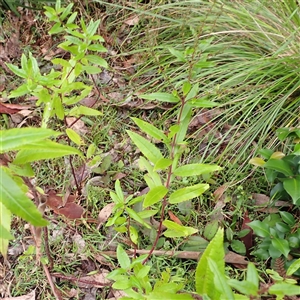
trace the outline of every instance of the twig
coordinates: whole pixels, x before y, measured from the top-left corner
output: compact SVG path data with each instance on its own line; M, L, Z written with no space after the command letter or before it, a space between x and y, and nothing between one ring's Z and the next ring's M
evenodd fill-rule
M57 300L63 300L61 296L57 290L57 289L54 284L51 277L50 273L46 265L43 264L43 268L45 273L50 286L54 296L56 299Z

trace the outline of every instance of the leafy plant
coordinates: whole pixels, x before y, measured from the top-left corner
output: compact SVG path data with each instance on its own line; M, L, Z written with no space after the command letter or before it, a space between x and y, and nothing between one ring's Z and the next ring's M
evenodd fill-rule
M260 285L260 279L257 269L253 263L248 264L246 276L245 280L241 281L228 278L225 272L225 263L224 259L225 253L223 245L223 229L219 229L215 236L209 244L201 256L196 270L195 279L195 293L188 293L183 291L184 286L175 282L168 270L161 272L161 279L157 280L152 284L148 277L151 267L143 264L142 263L146 256L142 256L131 260L125 250L119 245L117 251L117 256L120 267L112 272L106 277L114 281L112 288L123 290L128 296L120 299L155 299L159 298L170 299L194 299L196 295L201 296L205 299L260 299L260 295L276 295L278 300L283 299L285 295L291 296L299 294L299 287L296 280L289 278L284 278L274 271L269 270L273 283L266 285ZM290 277L300 266L300 259L298 259L288 268L287 273Z
M46 15L50 21L56 22L51 29L50 34L64 33L65 41L58 46L71 54L69 60L58 58L53 59L52 63L60 68L53 67L48 74L41 74L37 61L30 52L28 57L23 54L21 60L21 68L11 64L7 64L10 70L26 81L26 82L10 93L9 97L14 98L29 94L37 97L37 105L42 105L43 113L41 128L21 128L2 130L0 136L0 152L5 162L0 168L1 175L0 194L0 251L5 257L9 239L13 238L10 232L11 214L16 214L35 226L44 226L49 223L42 218L44 204L42 198L43 192L41 188L33 186L29 179L35 175L30 163L41 160L52 159L68 155L77 155L84 159L82 152L75 148L49 139L58 137L63 134L47 128L50 118L55 117L61 120L65 120L66 116L74 116L78 119L83 115L101 115L97 110L76 104L89 94L92 87L77 80L83 74L94 74L102 71L100 67L107 67L106 60L89 52L102 52L106 49L98 42L104 39L96 33L100 21L90 22L87 26L82 18L80 27L74 23L77 13L71 13L73 4L69 4L66 8L61 8L61 1L57 1L55 8L45 7ZM73 130L67 127L65 134L71 141L78 145L82 145L82 138ZM91 158L95 151L91 145L87 152L87 159ZM29 190L33 195L37 208L27 196ZM91 163L98 159L96 155Z
M251 164L262 167L266 170L265 172L267 180L272 184L275 184L270 193L270 196L274 199L287 200L291 199L293 204L299 206L300 204L300 141L299 143L300 135L300 129L294 129L282 128L277 130L277 135L280 141L282 141L289 137L293 137L295 144L290 154L286 155L282 152L265 149L260 150L259 153L263 158L256 157L250 160Z
M132 219L138 223L150 229L152 227L145 221L151 217L155 217L160 211L160 219L158 231L156 235L152 249L149 254L154 250L158 242L163 226L165 227L164 236L170 238L187 237L197 232L197 229L179 224L173 221L165 219L164 215L167 205L176 205L186 201L190 201L204 193L210 186L206 183L199 183L191 185L181 183L180 178L195 176L212 173L221 169L220 166L194 163L178 166L180 159L186 148L187 144L185 139L193 108L204 106L213 106L217 104L197 97L199 87L197 84L193 86L188 82L184 82L180 95L176 92L171 94L167 93L156 93L139 96L145 99L173 103L179 105L177 123L170 127L167 134L153 125L137 118L132 118L135 123L152 141L133 131L127 131L131 139L144 156L139 158L139 166L142 171L146 171L144 178L149 188L148 194L137 197L124 197L119 181L116 182L115 193L111 191L111 197L115 203L114 210L114 216L109 219L106 226L115 225L116 230L123 232L129 231L133 243L137 244L138 236L136 231L129 220ZM158 141L164 145L167 155L163 155L162 151L156 146L155 141ZM139 211L136 211L129 206L136 205L141 202Z

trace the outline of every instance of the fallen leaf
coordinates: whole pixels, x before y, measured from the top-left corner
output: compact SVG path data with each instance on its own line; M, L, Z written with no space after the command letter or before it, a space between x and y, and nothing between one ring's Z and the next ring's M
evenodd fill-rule
M110 282L106 277L109 273L110 272L105 269L101 269L99 273L88 276L79 277L77 283L78 287L84 288L93 287L102 287L108 285Z
M178 217L176 216L175 215L172 211L168 211L169 216L172 221L180 225L182 225L182 223Z
M88 129L83 121L77 118L73 117L67 117L66 120L67 125L72 129L79 134L84 135L88 132Z
M137 25L139 22L139 16L135 16L131 17L124 21L124 24L131 26Z
M98 224L97 229L99 230L102 225L107 221L110 216L112 212L112 210L115 205L115 203L108 203L104 208L103 207L99 213L98 218Z
M35 290L33 290L33 291L26 295L24 295L16 297L11 297L3 298L3 300L35 300Z
M57 193L53 190L49 190L46 205L52 209L53 209L56 214L60 214L65 216L66 218L71 219L77 219L81 218L84 212L84 209L79 205L75 203L74 202L76 198L75 195L69 195L69 196L66 203L64 207L62 207L63 203L63 201L62 197L57 195Z

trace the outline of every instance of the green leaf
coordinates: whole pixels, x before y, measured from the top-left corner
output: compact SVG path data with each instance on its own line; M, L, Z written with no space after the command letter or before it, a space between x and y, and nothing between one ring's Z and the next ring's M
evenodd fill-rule
M89 46L88 45L88 50L100 52L107 52L107 50L103 45L99 44L93 44Z
M194 234L198 232L198 229L196 229L192 227L183 226L176 223L172 221L166 220L162 222L164 223L163 224L167 229L164 233L165 236L168 237L186 237Z
M294 178L289 178L284 180L283 182L283 186L285 190L291 197L293 201L293 205L294 203L295 205L300 198L300 175L298 175Z
M232 291L230 287L227 283L227 281L224 273L221 273L216 262L210 258L208 256L208 265L212 273L214 273L214 282L216 289L218 289L224 299L229 299L227 300L235 299Z
M143 203L143 207L146 208L158 202L163 199L163 197L167 194L168 190L166 187L161 185L162 186L157 186L152 189L147 193Z
M22 166L11 164L13 163L9 163L9 169L15 174L19 176L32 177L34 176L34 172L30 164L28 163L29 164L20 165Z
M153 138L163 142L166 143L169 141L166 135L160 130L151 124L137 118L131 118L141 130Z
M296 260L288 267L287 272L287 276L291 276L292 275L299 269L300 269L300 258Z
M260 167L265 165L265 161L261 158L257 157L255 157L251 159L250 158L249 163L255 166L259 166Z
M300 289L299 285L295 285L286 283L276 283L270 287L268 291L270 295L271 294L280 295L284 296L288 296L299 295L300 291Z
M14 90L10 93L8 98L15 98L20 97L29 93L29 89L27 84L24 84L18 87L18 88Z
M144 221L139 214L132 209L128 207L126 207L126 210L130 217L139 223L145 226L146 228L151 229L151 226Z
M156 100L162 102L177 103L180 101L179 97L172 95L174 94L164 93L160 93L156 92L158 93L145 94L139 95L140 98L153 101L154 100Z
M194 84L193 86L186 97L185 96L185 101L187 101L193 98L195 98L199 91L199 83Z
M33 143L44 139L52 136L56 137L62 134L49 129L37 128L33 128L29 127L27 128L16 128L5 130L0 130L0 154L12 150L16 150L20 148L25 145Z
M0 201L0 252L5 259L7 258L7 252L9 241L10 240L15 238L10 234L11 220L11 213Z
M117 249L117 258L120 265L122 269L128 270L130 267L130 259L128 255L125 250L124 250L120 244L118 244Z
M175 50L174 48L170 47L168 49L170 53L178 59L178 61L182 62L186 62L185 54L184 51Z
M83 141L79 134L72 129L71 128L67 128L66 131L66 133L70 139L72 141L76 144L80 146L81 145L83 144Z
M213 239L209 244L199 260L196 270L195 278L195 282L196 292L201 295L205 294L212 299L221 299L221 294L215 287L214 278L215 274L210 270L208 263L208 257L216 263L216 267L219 271L220 274L225 274L225 263L224 259L225 255L223 244L223 238L224 230L220 228Z
M76 106L70 110L68 114L69 116L73 116L78 117L82 115L87 116L98 116L103 114L99 111L95 109L90 108L85 106Z
M207 100L205 98L201 98L199 99L192 99L187 102L188 103L194 108L209 108L219 106L220 104L216 102Z
M276 171L282 173L287 176L293 176L293 172L288 163L282 160L273 159L269 159L264 165L265 168L271 169Z
M142 219L146 219L151 217L155 215L156 213L157 215L158 210L144 210L140 212L138 212L138 214Z
M239 281L235 279L230 279L229 278L228 283L231 287L235 289L241 293L245 295L252 296L256 296L258 291L258 289L252 282L244 281Z
M296 221L295 220L294 216L291 213L283 211L281 211L279 212L283 221L287 224L291 226L294 226Z
M255 234L261 237L270 237L269 225L258 220L256 220L246 224L254 230Z
M138 148L146 158L147 158L154 164L155 164L163 157L159 149L145 138L136 133L131 131L127 131L127 132L131 139Z
M251 282L256 288L258 292L259 286L259 276L256 268L254 264L250 262L247 267L247 277L246 281L249 282Z
M101 57L97 55L86 55L85 57L88 61L92 63L100 66L104 68L108 68L108 65L106 61Z
M77 149L70 146L57 143L49 140L38 142L23 146L16 156L16 157L13 163L18 164L23 164L40 160L56 158L68 155L76 154L82 157L82 153Z
M212 221L207 223L204 229L204 234L203 232L204 237L208 240L212 240L216 233L218 229L219 225L218 220L214 220Z
M181 166L174 170L174 174L177 176L181 176L183 177L199 175L210 173L223 169L217 165L199 164L186 164L188 165Z
M5 171L3 167L0 167L0 202L10 211L14 214L20 217L29 222L35 226L45 226L49 223L42 218L41 214L32 202L25 194L18 185Z
M279 251L287 258L290 251L290 249L288 241L283 239L273 237L271 241L272 241L272 245Z
M244 243L238 240L233 240L230 245L231 245L231 247L233 251L243 255L247 254L246 253L246 248Z
M153 169L154 171L159 170L164 170L170 166L172 165L173 161L170 159L163 158L159 160L155 165Z
M21 69L20 69L16 66L12 64L6 64L7 66L13 73L22 78L27 78L28 75L25 70ZM23 53L22 58L23 56L23 55L26 56Z
M179 189L171 194L169 198L169 202L172 204L178 203L192 199L199 196L200 195L206 191L209 187L209 185L207 184L197 184L195 185Z
M82 66L82 70L83 70L88 74L92 75L101 73L102 71L102 69L98 67L92 66Z

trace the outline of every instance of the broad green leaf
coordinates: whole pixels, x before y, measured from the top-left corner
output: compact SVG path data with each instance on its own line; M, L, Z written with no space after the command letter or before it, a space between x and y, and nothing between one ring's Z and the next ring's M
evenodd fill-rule
M184 142L191 119L192 112L192 108L187 102L184 106L181 117L180 116L178 131L176 137L176 142L178 145Z
M120 265L122 269L128 270L130 266L130 259L128 255L125 250L124 250L120 244L118 244L117 249L117 258Z
M193 86L186 97L185 96L185 101L187 101L193 98L195 98L199 91L199 83L194 84Z
M88 74L95 75L93 74L98 74L102 72L102 69L98 67L92 66L88 65L90 66L82 66L82 70L83 70Z
M25 70L21 69L20 69L16 66L12 64L6 64L7 66L13 73L22 78L27 78L28 75ZM26 56L23 53L22 58L23 56L23 55Z
M69 111L68 115L71 116L79 117L80 115L91 116L98 116L103 114L99 111L95 109L90 108L85 106L76 106Z
M144 221L139 214L132 209L128 207L126 207L126 210L130 217L139 223L145 226L146 228L151 229L151 226Z
M16 128L5 130L0 131L0 154L12 150L16 150L21 148L22 146L36 142L52 136L56 137L62 134L49 129L39 128L33 128L27 127L29 128Z
M144 121L137 118L131 118L141 130L153 138L164 142L165 143L169 142L167 137L161 130L157 128L153 125L149 123Z
M290 249L288 241L286 240L274 237L271 241L273 246L279 251L287 258L290 251Z
M180 101L179 97L172 95L174 94L164 93L160 93L156 92L158 93L145 94L139 95L140 98L148 100L156 100L162 102L178 103Z
M166 220L162 222L164 223L163 224L167 229L164 233L165 236L168 237L186 237L194 234L198 232L198 229L196 229L192 227L183 226L176 223L172 221Z
M260 167L265 165L265 162L262 158L256 157L251 159L250 158L249 163L255 166L259 166Z
M77 149L70 146L57 143L49 140L38 142L23 146L21 150L17 154L15 160L12 162L15 164L23 164L40 160L58 158L67 155L76 155L83 156L81 152Z
M293 205L294 203L295 205L300 198L300 175L298 175L294 178L289 178L284 180L283 182L283 186L285 190L291 197L293 201Z
M155 164L163 157L159 149L153 144L143 137L136 133L131 131L127 131L127 132L131 139L138 148L146 158L147 158L154 164Z
M247 267L247 282L251 282L257 289L258 291L259 287L259 276L256 268L254 264L250 262Z
M99 44L93 44L89 46L88 45L88 50L99 52L107 52L107 50L103 45Z
M191 83L188 81L184 82L184 83L182 87L182 91L184 96L186 96L188 94L192 87Z
M282 173L287 176L293 176L293 172L288 163L282 160L273 159L269 159L264 165L265 168L268 168L276 171Z
M163 158L159 160L155 165L153 169L154 171L159 170L164 170L168 168L168 167L172 165L173 161L170 159Z
M71 141L72 141L76 144L79 145L79 146L83 144L83 141L79 134L72 129L67 127L66 132Z
M158 211L159 210L143 210L140 212L138 212L138 215L143 219L150 218L150 217L155 215Z
M270 237L270 230L269 226L265 223L262 222L258 220L256 220L246 224L254 230L255 234L261 237Z
M235 279L230 279L229 278L228 283L231 287L235 289L241 293L245 295L252 296L256 296L258 291L258 289L252 282L246 281L239 281Z
M0 252L6 260L7 256L7 252L9 240L13 239L14 237L10 234L11 222L11 213L3 204L0 198Z
M43 219L40 213L33 203L26 195L17 184L5 171L3 167L0 167L0 201L9 211L18 216L29 222L35 226L45 226L49 223Z
M285 223L291 226L294 226L295 222L296 222L294 217L291 213L283 211L281 211L279 212L282 219Z
M96 21L91 20L86 30L87 34L91 37L92 36L95 34L100 24L100 20L96 20Z
M24 84L18 87L18 88L14 90L10 93L8 98L15 98L20 97L29 93L29 88L27 84Z
M228 284L224 273L221 273L216 262L215 261L208 257L208 265L211 271L214 275L214 282L216 289L218 289L224 299L233 300L234 300L234 296L232 291L229 285Z
M275 152L271 155L270 159L281 159L286 155L284 153L280 152Z
M97 55L86 55L85 57L88 61L92 63L100 66L104 68L108 68L108 63L101 57Z
M174 170L174 174L177 176L181 176L183 177L199 175L210 173L223 169L217 165L199 164L189 164L187 165L181 166Z
M8 164L10 170L15 174L19 176L29 177L33 177L34 176L34 172L30 164L24 164L20 166L19 165L15 165L11 163Z
M186 59L184 51L180 51L175 49L171 47L168 48L168 49L170 53L178 59L178 61L182 62L186 62Z
M169 300L193 300L195 299L191 294L185 293L176 294L171 292L163 291L154 291L147 295L147 300L156 300L160 299ZM142 298L138 298L136 299L140 299Z
M220 104L216 102L207 100L202 98L198 99L192 99L188 101L189 105L194 108L194 107L199 108L209 108L219 106Z
M295 285L286 283L276 283L270 287L268 291L270 295L271 294L280 295L284 296L288 296L299 295L300 291L300 289L299 285Z
M205 294L212 299L221 299L221 294L215 287L214 278L214 274L209 267L208 262L208 257L216 263L216 267L219 271L220 274L225 274L225 263L224 259L225 255L223 244L223 238L224 230L220 228L213 239L209 244L199 260L196 270L195 277L195 283L196 291L200 296Z
M230 245L231 245L231 247L233 251L243 255L247 254L246 253L246 248L244 243L238 240L233 240Z
M212 240L216 233L218 229L219 225L219 224L218 220L214 220L212 221L207 223L204 230L203 234L206 239L208 240Z
M168 190L166 187L161 185L162 186L157 186L152 189L147 193L143 203L143 207L146 208L158 202L163 199L163 197L167 194Z
M169 198L169 202L172 204L178 203L192 199L199 196L200 195L206 191L209 187L209 185L207 184L197 184L195 185L179 189L171 194Z
M287 276L291 276L292 275L299 269L300 269L300 258L296 260L288 267L287 274Z

